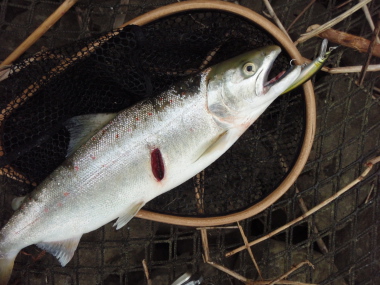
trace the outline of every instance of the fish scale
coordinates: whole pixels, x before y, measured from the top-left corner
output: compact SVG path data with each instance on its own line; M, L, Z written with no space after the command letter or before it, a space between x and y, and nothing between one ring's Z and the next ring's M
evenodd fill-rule
M116 115L107 115L94 117L86 115L75 120L83 125L74 124L71 130L73 151L61 166L51 173L24 201L0 233L0 285L6 284L9 280L15 258L20 250L29 245L34 244L56 256L63 267L70 261L83 234L94 230L113 220L117 219L114 226L118 229L125 225L138 211L143 205L155 197L172 189L189 179L208 166L224 153L257 118L298 76L300 69L296 68L283 78L269 88L263 88L270 69L281 48L276 46L271 46L249 52L214 66L175 85L155 98L150 98ZM85 131L82 135L88 140L77 149L76 144L85 140L76 136L78 128L92 130L88 139Z

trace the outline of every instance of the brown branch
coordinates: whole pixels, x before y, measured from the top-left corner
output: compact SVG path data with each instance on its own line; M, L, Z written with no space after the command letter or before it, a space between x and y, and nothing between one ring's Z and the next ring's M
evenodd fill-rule
M311 215L339 197L364 179L368 174L376 163L380 162L380 156L373 158L365 164L366 168L361 174L360 176L340 190L329 198L324 201L313 208L306 213L297 218L281 227L262 237L249 243L249 246L252 246L265 240L270 238L302 220ZM227 257L231 256L245 249L246 249L245 245L238 248L230 252L225 255Z
M333 29L328 29L316 35L319 37L326 38L330 42L334 43L354 49L362 53L367 53L370 45L371 41L362 37L361 37L337 30ZM373 55L380 58L380 44L375 43L373 49ZM307 32L311 32L321 26L316 24L308 27Z

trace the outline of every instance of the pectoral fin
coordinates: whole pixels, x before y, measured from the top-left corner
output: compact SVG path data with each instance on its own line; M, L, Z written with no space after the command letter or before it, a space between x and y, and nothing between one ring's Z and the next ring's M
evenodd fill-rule
M117 231L118 230L127 224L137 213L145 204L145 202L141 202L134 204L134 205L121 214L113 226L116 226Z
M219 157L234 144L241 134L241 132L234 130L230 130L223 133L204 150L204 152L193 162L202 163L202 161L207 161L210 163L212 162Z
M43 250L45 250L53 255L58 259L62 266L65 266L72 258L80 240L81 236L78 236L73 238L61 241L53 242L43 242L36 244L37 246Z

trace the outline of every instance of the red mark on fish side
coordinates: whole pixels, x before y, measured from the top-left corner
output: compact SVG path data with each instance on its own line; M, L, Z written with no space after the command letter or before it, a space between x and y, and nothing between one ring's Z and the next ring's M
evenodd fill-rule
M147 114L150 116L152 116L152 113L150 112Z
M140 118L136 117L136 121L139 121L139 119Z
M119 138L119 134L115 134L117 135L114 137Z
M159 181L161 181L164 177L165 171L164 164L161 152L158 148L155 148L151 153L151 162L152 172L155 178Z
M74 170L77 171L79 170L79 167L78 166L74 166Z
M97 158L93 155L90 155L90 157L94 160Z
M70 195L70 193L69 192L65 192L62 194L66 197Z
M49 211L46 207L44 210L45 214L46 213Z

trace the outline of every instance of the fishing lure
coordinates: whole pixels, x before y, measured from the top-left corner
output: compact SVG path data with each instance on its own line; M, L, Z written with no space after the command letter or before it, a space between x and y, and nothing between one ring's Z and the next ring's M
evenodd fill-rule
M330 47L328 51L327 50L328 40L324 39L322 43L320 53L318 57L309 64L305 64L300 68L302 68L301 72L299 76L293 83L293 84L288 87L282 94L284 94L296 88L304 83L308 80L317 72L323 67L327 60L330 56L333 50L334 50L338 47Z

